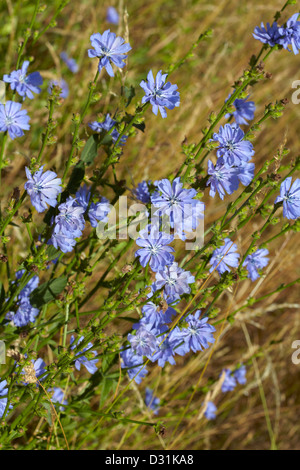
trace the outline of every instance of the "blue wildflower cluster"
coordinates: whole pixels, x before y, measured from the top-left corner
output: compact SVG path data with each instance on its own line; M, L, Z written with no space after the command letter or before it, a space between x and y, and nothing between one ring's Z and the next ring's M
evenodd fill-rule
M0 103L0 132L7 132L12 140L18 137L22 137L24 134L24 130L29 130L30 128L29 122L30 118L25 109L22 109L22 104L14 101L8 101L4 104ZM40 87L43 82L43 80L39 72L34 72L27 75L27 71L29 66L29 61L25 61L20 69L12 72L3 76L3 81L10 84L10 88L20 96L24 101L27 96L30 100L34 98L34 93L39 94L41 91Z
M272 47L278 45L291 52L290 46L295 55L299 53L300 45L300 21L298 21L299 13L295 13L283 26L278 26L276 21L271 26L268 22L265 28L263 23L261 23L261 28L256 27L253 34L254 38Z
M109 132L115 125L116 121L111 118L109 114L107 114L104 120L105 121L94 121L90 123L89 122L89 127L94 131L98 133L100 133L103 131ZM115 142L117 141L120 135L117 129L115 127L110 134L112 141ZM122 136L119 143L120 145L124 145L126 142L127 138L126 136Z
M30 295L33 290L36 289L39 283L39 276L33 276L29 281L26 286L22 289L18 296L16 304L16 310L8 312L6 316L7 319L13 322L14 325L18 327L24 327L30 323L34 323L39 312L37 308L32 307L30 300ZM14 284L20 280L25 272L25 270L19 270L16 274L16 281L12 283Z
M123 361L122 367L127 369L130 380L133 379L139 384L147 373L147 369L143 365L145 357L152 362L156 362L162 369L167 362L172 365L177 364L174 357L176 354L183 356L191 351L196 352L208 348L210 343L215 341L213 335L215 328L208 323L208 317L199 318L201 311L196 311L195 314L189 314L179 325L170 330L170 325L173 315L177 313L172 307L168 307L166 311L160 310L156 307L154 303L150 302L142 308L143 316L139 322L134 327L136 328L135 332L128 335L128 340L130 344L130 348L122 351L121 356Z
M225 393L234 390L237 384L238 383L242 385L246 384L247 381L246 376L246 368L242 363L241 366L238 368L233 372L229 369L224 369L221 374L220 377L224 374L224 377L221 388L222 392Z
M76 198L69 196L66 201L58 206L58 213L53 220L54 226L51 238L50 243L65 253L72 251L74 246L76 245L76 239L81 237L85 226L85 220L84 215L86 214L90 222L92 227L96 227L99 221L107 221L107 216L110 210L109 202L106 198L102 198L97 202L90 201L91 195L90 187L89 189L85 184L76 192Z
M210 188L210 196L214 197L217 191L222 200L226 193L231 194L238 189L240 181L245 186L249 185L253 178L255 165L249 162L255 153L251 142L244 139L245 134L237 123L231 124L228 123L220 127L219 132L213 135L213 140L219 143L217 150L217 161L215 166L209 159L208 164L208 173L209 177L207 183ZM239 113L235 116L240 123L242 119L250 116L247 107L245 114L240 106Z

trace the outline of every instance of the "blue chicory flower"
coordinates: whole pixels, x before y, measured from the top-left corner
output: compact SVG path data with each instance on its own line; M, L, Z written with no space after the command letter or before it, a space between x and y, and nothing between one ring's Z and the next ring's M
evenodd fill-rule
M261 28L257 27L255 27L253 35L254 38L259 40L260 41L264 44L268 44L270 47L274 47L277 43L278 45L281 36L279 32L277 23L275 21L271 26L268 22L265 27L263 21L261 24Z
M157 291L163 287L164 287L164 295L167 300L171 302L178 300L182 294L189 293L192 291L189 285L195 282L194 276L188 271L186 271L178 266L178 263L174 262L169 266L165 266L164 270L156 272L156 285Z
M81 354L89 350L89 353L91 353L95 356L97 356L97 351L90 351L90 350L93 346L93 345L90 341L87 346L80 351L77 352L75 358L75 367L79 372L82 364L86 369L87 369L90 374L94 374L98 369L96 365L98 363L98 359L89 359ZM74 343L74 336L72 335L70 340L71 350L74 350L84 339L83 335L79 340L78 340L76 345L72 343ZM76 357L79 356L81 357Z
M96 228L99 221L105 222L108 220L107 216L110 211L110 206L109 202L105 197L101 197L98 202L91 202L89 206L90 195L91 196L90 188L88 188L86 184L77 191L76 196L77 203L83 208L85 212L88 208L88 215L92 228Z
M296 178L292 185L292 177L287 177L281 184L280 191L280 195L275 200L274 204L281 202L283 202L283 216L288 219L296 219L300 217L300 179Z
M184 341L184 346L186 354L191 350L195 353L198 351L209 348L209 343L214 343L215 341L213 334L216 330L213 326L208 323L208 317L199 318L201 310L197 310L194 315L191 314L186 317L184 321L187 323L187 326L183 328L178 328L176 332L179 339Z
M239 166L244 162L248 162L254 154L253 146L251 142L244 139L245 135L244 133L237 124L228 124L230 123L220 126L219 132L213 134L213 140L220 143L217 149L217 156L222 159L226 166L230 166L234 165Z
M269 260L270 259L266 257L269 253L270 252L266 249L258 249L253 253L247 256L242 266L246 266L248 271L248 277L253 281L254 281L260 277L258 270L263 268L268 265Z
M61 179L57 177L56 173L48 170L43 173L43 165L33 176L30 171L27 167L25 168L27 179L27 181L24 186L31 199L31 203L39 213L45 212L49 205L54 208L57 204L57 197L62 191L61 183Z
M210 185L210 189L209 196L214 197L217 191L222 201L226 193L231 194L238 189L239 183L239 179L237 173L237 169L233 167L229 167L222 163L217 162L217 163L214 167L213 163L208 159L208 175L210 175L207 182L207 186Z
M246 367L242 364L241 366L234 371L233 375L237 382L242 385L246 384L247 381L246 376Z
M234 118L237 125L248 125L248 121L254 119L254 114L256 107L255 108L255 103L252 101L247 101L249 97L248 95L248 97L241 99L235 99L233 103L233 107L234 106L236 110L231 114L229 113L224 117L228 118L232 115ZM230 93L226 101L227 102L231 95Z
M94 131L100 134L103 130L107 132L111 130L116 123L116 121L111 118L109 114L107 114L104 120L105 121L98 122L100 121L94 121L88 124L90 128ZM115 127L110 134L111 137L113 142L116 142L118 139L120 134L116 128ZM119 142L119 145L124 145L127 139L127 136L122 136Z
M24 134L23 130L29 130L30 128L29 122L30 118L27 114L27 110L23 109L21 103L11 101L7 101L4 105L0 103L0 132L4 132L8 131L9 136L13 140L18 137L22 137Z
M64 392L61 388L57 387L52 388L54 389L48 389L48 392L52 393L53 391L53 394L51 398L51 400L53 403L57 403L61 405L68 405L68 401L65 399L64 398ZM64 407L62 406L59 407L60 411L64 411Z
M224 238L224 244L222 247L215 249L210 260L211 267L209 272L211 272L216 268L221 276L225 271L230 271L229 267L238 267L240 254L236 253L237 249L237 245L233 243L229 238Z
M290 44L292 47L292 49L295 55L299 53L300 45L300 21L298 21L299 13L295 13L287 22L285 26L279 27L278 31L281 36L279 43L286 49L291 52L289 48Z
M173 85L169 82L165 83L168 74L162 74L162 70L158 72L155 79L154 79L152 70L150 70L147 76L147 82L143 80L140 85L145 92L145 96L141 99L143 104L149 102L152 106L152 111L156 116L159 110L163 118L167 118L167 113L165 109L166 108L171 110L180 105L180 97L177 85Z
M139 201L145 204L149 203L150 201L150 196L149 185L151 184L151 180L147 180L149 181L143 181L137 185L137 187L132 190L132 193L135 198Z
M153 411L154 415L157 415L159 411L160 408L159 403L160 405L160 399L154 396L154 391L147 387L145 391L145 403L147 407Z
M167 265L171 265L174 260L174 256L170 253L174 252L174 248L168 246L174 239L174 237L159 231L155 225L151 227L147 227L139 232L140 237L136 239L136 244L141 247L135 253L135 257L140 257L140 263L144 268L149 263L150 268L155 272L162 270Z
M120 354L122 361L121 367L126 368L130 380L134 379L137 384L140 384L142 380L148 373L147 368L143 366L143 357L138 355L130 348L122 351Z
M0 418L3 418L7 404L7 399L8 401L7 394L8 394L7 381L5 380L1 381L0 382ZM12 405L10 403L8 409L12 409Z
M33 92L39 94L41 91L40 87L43 83L43 80L39 72L34 72L28 75L27 74L27 70L29 65L29 61L24 61L21 69L12 72L3 76L3 81L10 84L11 89L16 91L24 100L26 96L30 99L34 98Z
M159 208L154 214L154 216L160 216L167 215L170 220L170 225L175 231L179 238L184 239L182 235L183 231L191 232L196 229L199 224L199 220L204 217L204 203L195 198L198 192L194 189L185 189L179 177L174 179L172 183L167 179L163 179L155 182L154 184L157 188L157 191L151 195L151 201L153 206Z
M110 30L106 30L103 34L97 33L93 34L90 38L93 49L88 49L88 54L90 58L99 58L99 62L98 69L100 73L103 68L105 68L108 74L112 77L114 77L114 74L111 62L119 68L123 68L125 65L125 60L127 57L126 53L130 51L131 47L129 43L125 43L124 39L120 37L116 37L116 33L111 33Z
M221 388L222 392L225 393L234 389L236 385L236 381L230 369L224 369L221 374L220 377L225 372L224 380L223 380Z
M128 340L131 344L131 348L137 355L141 356L145 356L149 357L155 351L157 344L157 340L155 334L155 330L150 330L149 327L142 324L137 330L135 335L128 334Z
M67 66L72 73L77 73L79 69L78 65L75 59L68 56L69 55L65 52L61 52L60 56L63 61Z
M217 408L214 404L213 402L209 401L206 404L206 408L204 414L204 415L208 420L212 420L216 418L216 414Z
M109 23L117 25L119 22L119 15L117 11L114 7L109 7L107 8L106 17L106 21Z
M48 89L48 93L51 94L52 92L53 87L56 86L60 88L61 90L59 97L65 99L68 97L69 93L69 87L67 83L64 79L61 79L57 80L51 80L49 83Z

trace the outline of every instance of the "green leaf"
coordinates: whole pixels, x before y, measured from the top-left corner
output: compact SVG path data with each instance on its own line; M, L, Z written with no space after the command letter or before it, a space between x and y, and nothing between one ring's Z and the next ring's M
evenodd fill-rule
M113 396L115 390L117 386L118 381L104 376L100 386L100 407L102 407L105 403L109 395Z
M132 100L135 95L135 88L132 86L129 87L125 86L124 89L124 96L126 97L127 101L125 106L128 107Z
M94 160L97 155L98 150L99 136L95 134L95 135L90 136L85 145L81 154L80 160L86 164L87 165L88 165L92 164Z
M40 308L44 305L56 299L57 295L61 293L64 289L69 279L65 276L44 283L38 287L31 293L30 298L30 302L32 306L36 308Z

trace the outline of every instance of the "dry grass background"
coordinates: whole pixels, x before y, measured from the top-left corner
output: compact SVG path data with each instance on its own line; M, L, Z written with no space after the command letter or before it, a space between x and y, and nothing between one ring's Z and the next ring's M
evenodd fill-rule
M165 446L171 449L270 449L272 433L278 449L297 449L300 445L300 367L291 363L292 342L300 338L299 289L297 285L240 312L233 325L226 324L199 385L195 388L210 351L178 359L176 366L166 366L163 371L154 365L140 388L132 387L127 393L122 408L126 416L135 419L150 418L142 398L144 386L154 386L163 403L159 416L166 427L166 436L159 439L150 429L105 422L100 442L90 442L90 447L116 449L159 449ZM189 142L198 142L210 112L220 108L233 83L247 66L250 56L258 51L260 46L252 37L253 28L262 21L271 21L276 10L283 6L279 0L254 1L238 0L129 0L112 3L126 14L118 32L127 35L133 48L123 78L128 83L137 85L150 68L156 71L181 58L201 33L212 27L214 38L200 44L193 58L172 75L171 81L178 84L181 95L181 108L168 112L168 119L163 120L148 111L145 131L129 141L117 169L118 179L125 179L128 185L149 178L153 180L166 176L182 163L181 143L186 136ZM80 73L69 78L70 95L55 117L60 120L57 146L49 149L47 159L53 168L62 168L70 147L70 138L66 133L70 123L70 112L80 108L97 64L88 60L86 54L91 33L106 30L105 13L108 3L91 0L73 0L61 16L56 27L48 32L30 52L35 56L35 67L47 79L60 73L59 54L64 48L79 61ZM282 282L289 282L299 277L299 234L291 232L270 247L271 260L264 277L255 283L244 281L233 291L226 291L217 302L222 318L243 304L248 296L261 296L273 290ZM299 154L300 107L289 102L280 120L267 122L254 142L256 153L253 159L257 170L284 142L291 150L285 163ZM257 105L256 118L262 115L265 105L277 99L291 98L293 81L300 79L299 58L285 51L271 55L266 67L273 77L254 87L251 97ZM223 367L234 367L239 361L248 364L247 386L238 386L234 392L222 394L219 389L218 377ZM17 150L6 175L8 197L10 183L21 184L24 180L24 165L33 150L16 142ZM99 89L107 90L88 118L115 108L119 87L102 74ZM206 206L206 227L223 213L229 200L211 199L206 191L204 199ZM200 411L208 384L219 411L216 421L207 422ZM36 107L36 99L29 110L38 143L39 127L47 118L46 108ZM246 226L238 239L239 248L246 249L252 232L260 227L261 222L255 219L251 226ZM26 247L26 241L16 228L13 233L21 249L13 255L16 261ZM176 433L171 435L193 391L195 395ZM102 297L92 299L87 309L97 308ZM263 406L259 385L263 388L267 406ZM250 361L256 355L257 374ZM287 11L284 20L294 12L293 6ZM266 231L265 237L269 238L270 232ZM269 416L269 432L266 422Z

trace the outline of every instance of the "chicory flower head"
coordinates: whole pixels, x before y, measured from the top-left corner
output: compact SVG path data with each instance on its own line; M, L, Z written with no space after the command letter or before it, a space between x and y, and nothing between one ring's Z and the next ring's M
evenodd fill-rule
M143 181L140 183L138 183L137 187L132 190L132 193L135 198L139 201L145 204L149 203L150 201L150 196L149 185L151 184L151 180L147 180L149 181Z
M275 21L271 26L268 22L265 27L263 21L261 24L261 28L257 27L255 27L253 35L254 38L259 40L260 41L264 44L268 44L270 47L274 47L277 43L278 45L281 36L279 32L277 23Z
M107 132L111 130L116 123L117 121L113 120L110 116L108 113L103 121L99 122L100 121L94 121L88 124L90 128L94 131L100 134L103 130ZM115 127L110 134L111 137L114 143L117 141L120 135L117 129ZM127 136L122 136L119 142L119 145L124 145L127 139Z
M254 102L252 101L247 101L249 97L248 95L248 97L241 99L235 99L233 103L233 107L234 106L236 110L231 114L229 113L224 117L228 118L232 115L234 118L237 125L248 125L248 120L253 120L254 118L254 113L256 108ZM227 102L231 95L230 93L226 101Z
M198 192L194 189L187 189L183 188L183 183L181 183L180 177L174 179L172 183L167 179L163 179L155 182L154 184L157 188L157 191L151 195L151 201L154 207L159 208L153 215L158 216L167 215L170 220L170 225L175 231L178 236L182 238L181 234L184 230L190 232L196 229L199 224L199 219L203 218L204 204L199 200L194 198Z
M248 271L248 277L253 281L254 281L260 277L258 270L263 268L268 265L269 260L270 259L266 257L269 253L270 252L266 249L257 249L255 252L247 256L244 261L243 266L246 266Z
M212 420L216 418L216 414L217 408L214 404L213 402L209 401L206 404L206 408L204 414L204 415L208 420Z
M275 200L274 204L278 203L282 201L283 203L283 216L288 219L296 219L300 217L300 179L295 179L292 185L292 177L287 177L281 184L280 191L280 195Z
M44 212L48 207L48 205L55 207L57 204L57 197L62 191L61 183L61 179L57 177L56 173L48 170L43 173L43 165L33 176L30 171L27 167L25 168L27 179L27 181L24 186L31 199L31 203L39 213Z
M120 354L122 361L121 367L126 368L130 380L134 379L137 384L140 384L142 380L148 373L147 368L143 366L143 357L136 354L131 348L123 350Z
M7 401L8 399L6 395L8 394L7 381L5 380L1 381L0 382L0 418L3 418L4 416L5 410L7 405ZM12 405L10 403L8 409L12 409Z
M207 186L210 185L210 189L209 196L214 197L217 191L222 201L226 193L231 194L238 189L239 183L239 179L237 173L237 169L233 167L229 167L222 163L217 162L217 163L214 167L213 163L208 159L208 175L210 175L207 182Z
M295 13L287 22L285 26L279 27L278 31L281 36L279 43L286 49L291 52L289 48L290 44L292 47L292 49L295 55L299 53L300 45L300 21L298 21L299 13Z
M234 165L239 166L244 162L248 162L254 154L253 146L251 142L244 139L245 135L238 125L234 123L235 124L225 124L224 127L220 126L219 132L213 134L213 140L220 143L217 149L217 156L221 158L225 165L230 166Z
M56 86L60 88L61 90L59 96L59 97L64 99L68 97L69 93L69 87L67 83L64 79L59 79L61 80L51 80L49 83L48 89L48 93L51 94L52 92L53 87Z
M225 374L224 379L222 383L221 389L223 393L225 393L234 389L236 385L236 381L230 369L224 369L221 374L220 377L221 377L224 372Z
M177 85L173 85L169 82L165 83L168 74L162 74L162 70L158 72L155 79L154 79L152 70L150 70L147 76L147 81L142 80L140 85L145 92L145 96L141 99L143 104L149 102L152 106L152 111L156 116L159 110L163 118L167 118L167 113L165 109L166 108L171 110L180 105L180 97Z
M209 348L209 343L214 343L215 340L212 333L216 331L214 327L208 323L208 317L199 318L201 310L197 310L194 315L190 314L185 319L187 326L183 328L178 328L177 333L178 339L184 340L184 346L187 354L191 350L195 353L198 351Z
M59 214L55 218L55 226L54 233L59 233L68 237L72 237L74 238L82 236L82 230L84 229L85 223L83 215L84 211L84 208L78 205L76 200L70 196L65 203L60 204L58 208Z
M85 212L88 208L88 215L91 225L93 228L97 227L98 222L100 221L107 222L107 216L110 212L110 208L109 201L105 197L101 197L98 202L93 202L89 205L90 196L91 196L90 188L84 185L77 191L76 196L77 203L83 208Z
M157 344L157 340L153 330L152 332L148 326L142 325L137 330L135 335L128 334L128 340L131 344L131 347L136 354L140 356L145 356L149 357L155 351Z
M69 55L65 52L61 52L60 56L63 61L67 66L72 73L74 73L74 74L78 72L79 68L77 63L76 60L68 56Z
M9 136L13 140L18 137L22 137L24 134L23 130L29 130L30 128L29 122L30 118L27 114L27 110L23 109L21 103L11 101L7 101L4 105L0 103L0 132L4 132L8 131Z
M89 353L91 353L95 356L97 356L97 351L90 351L90 350L93 346L93 345L90 341L87 346L80 351L76 353L75 360L75 367L79 372L82 364L86 369L87 369L90 374L93 374L98 370L96 364L98 363L98 359L89 359L85 357L85 356L81 354L89 350ZM84 337L82 337L78 340L76 345L72 343L74 343L74 336L72 335L70 340L71 350L74 350L84 339Z
M165 266L164 270L156 272L156 286L157 290L164 287L164 294L168 301L172 302L179 299L182 294L189 293L192 291L189 285L195 282L194 276L188 271L186 271L178 266L178 263L174 262L171 266Z
M117 11L114 7L108 7L107 10L106 16L106 20L108 23L115 24L117 25L119 22L119 15Z
M39 72L34 72L28 75L27 74L27 70L29 65L29 61L24 61L23 65L19 70L11 72L8 76L6 73L3 77L3 81L10 84L11 89L16 91L24 100L26 96L30 99L34 98L33 92L39 94L41 91L40 87L43 83L43 80Z
M160 403L160 399L154 396L154 391L147 387L145 391L145 402L146 406L152 410L155 415L157 415L159 411L160 407L159 405Z
M233 243L229 238L224 238L224 244L222 247L215 249L210 260L211 267L209 272L212 272L216 268L221 276L225 271L230 271L230 267L238 267L240 254L236 253L237 249L237 245Z
M98 70L101 72L102 68L105 68L108 74L112 77L114 77L113 69L111 63L115 65L119 68L123 68L125 65L125 60L127 57L126 53L130 51L131 47L129 43L125 43L124 39L120 37L117 37L115 33L110 32L110 30L106 30L103 34L97 33L93 34L90 38L93 49L88 49L88 54L90 58L98 58L99 60Z
M172 264L174 260L174 256L170 253L174 252L174 248L168 246L174 239L174 237L159 231L155 225L150 227L147 227L139 232L140 237L136 239L136 244L141 247L135 253L135 257L139 257L141 265L144 267L149 263L150 268L155 272L163 270L164 266Z

